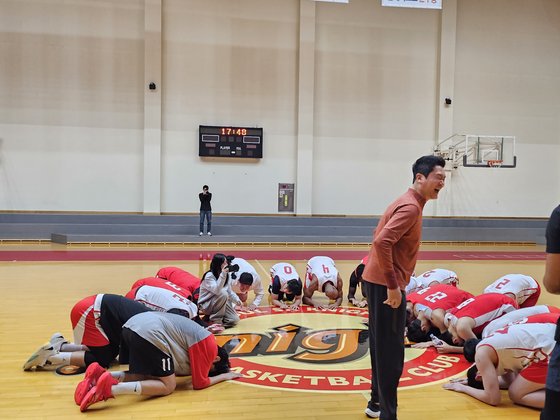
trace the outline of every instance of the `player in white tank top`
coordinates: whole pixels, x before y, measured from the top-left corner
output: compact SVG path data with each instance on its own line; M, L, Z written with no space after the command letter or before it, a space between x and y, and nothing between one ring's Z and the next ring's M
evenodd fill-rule
M451 285L457 287L459 283L459 279L456 273L450 270L439 268L427 271L415 277L416 282L419 288L424 288L438 284L446 284Z
M477 343L475 357L476 367L484 385L484 389L479 389L467 386L464 380L453 380L449 383L444 385L445 389L465 393L479 400L491 405L498 405L501 401L500 385L509 384L509 397L515 403L536 408L543 408L545 399L545 379L548 359L555 344L554 339L554 332L556 327L555 323L532 323L529 319L527 323L509 325Z
M166 312L172 309L177 309L183 311L187 314L189 319L195 318L198 314L198 309L195 304L183 296L173 291L148 285L144 285L137 289L134 299L153 310L161 312Z
M540 286L532 277L521 274L508 274L501 277L484 289L484 293L497 293L506 294L516 301L520 307L525 307L534 306L536 303L540 294Z
M272 266L270 270L271 283L269 287L269 294L270 292L269 302L273 305L282 309L298 310L302 301L302 283L299 274L294 266L288 263L281 262Z
M339 306L342 302L342 298L343 294L342 289L342 280L336 267L334 262L331 258L324 256L317 256L312 258L307 262L305 285L304 290L303 303L312 306L322 309L328 308L333 309ZM333 302L326 305L317 303L313 301L312 296L316 290L323 292Z

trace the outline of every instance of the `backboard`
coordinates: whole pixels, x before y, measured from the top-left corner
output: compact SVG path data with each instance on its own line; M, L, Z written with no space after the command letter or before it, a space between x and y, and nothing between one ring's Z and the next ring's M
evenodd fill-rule
M517 159L515 153L515 136L469 135L465 135L465 147L463 157L463 167L491 167L512 168L516 168Z

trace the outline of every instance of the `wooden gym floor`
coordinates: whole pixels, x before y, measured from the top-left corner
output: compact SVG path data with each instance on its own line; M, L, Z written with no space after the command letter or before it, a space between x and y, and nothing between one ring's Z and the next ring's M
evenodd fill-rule
M354 330L364 328L360 322L360 312L349 308L331 314L299 313L288 315L269 314L265 308L258 315L244 320L227 334L245 334L249 341L273 334L274 328L298 325L319 332L299 343L304 347L348 358L348 362L331 364L314 361L307 363L264 352L231 360L247 377L246 383L228 382L200 391L189 390L190 378L180 379L177 390L170 396L151 399L133 396L122 396L94 406L86 413L81 413L73 401L74 388L83 376L60 376L52 372L22 372L22 363L57 330L72 339L69 311L80 298L99 293L125 294L135 280L155 274L160 267L174 265L200 275L208 262L200 259L221 250L247 258L255 267L268 288L268 267L281 260L292 262L302 276L305 270L305 258L314 255L332 255L345 282L345 294L350 273L367 252L367 247L305 248L237 248L227 245L207 249L162 247L69 247L46 244L26 245L4 245L0 247L0 277L2 281L2 302L0 306L0 418L96 418L281 419L363 419L369 393L344 389L356 386L338 376L345 370L361 372L369 367L369 354L363 353L357 358L342 345L342 336L338 336L338 349L333 353L332 340L336 328L346 331L345 339L359 351ZM399 393L399 419L538 419L538 411L512 405L504 391L502 404L494 409L465 395L443 390L437 371L449 376L454 373L441 368L453 363L415 363L423 355L407 350L407 362L413 366L402 375L414 381L426 382L415 387L401 380L402 389ZM544 270L543 246L439 245L423 245L416 273L439 267L456 271L460 277L461 287L473 293L480 293L487 284L506 273L525 273L541 281ZM560 305L560 299L543 290L539 303ZM292 375L303 366L303 375ZM317 352L307 351L311 359ZM318 387L331 390L317 392ZM275 375L283 371L293 374Z

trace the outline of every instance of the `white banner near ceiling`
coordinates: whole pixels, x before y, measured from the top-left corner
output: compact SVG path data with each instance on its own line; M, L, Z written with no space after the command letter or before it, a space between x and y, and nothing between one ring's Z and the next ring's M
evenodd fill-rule
M381 2L382 6L398 7L415 8L438 9L442 9L442 0L382 0Z

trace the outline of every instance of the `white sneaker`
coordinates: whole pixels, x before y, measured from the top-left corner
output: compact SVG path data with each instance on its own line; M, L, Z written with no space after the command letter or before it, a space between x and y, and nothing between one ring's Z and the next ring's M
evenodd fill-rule
M379 404L373 403L369 400L366 410L365 408L365 413L368 418L379 418L380 416L380 409Z
M52 335L49 341L52 346L56 352L60 352L61 347L63 344L67 344L69 343L62 335L62 334L57 332Z
M203 232L201 232L200 231L199 236L203 236Z
M56 354L57 352L53 347L53 345L49 342L40 347L27 361L23 366L23 370L27 371L34 367L43 367L49 363L48 358Z
M208 232L207 234L208 236L212 236L211 232Z

